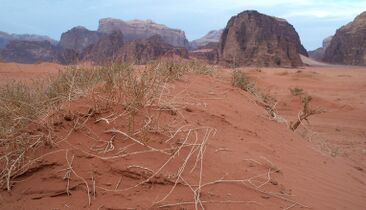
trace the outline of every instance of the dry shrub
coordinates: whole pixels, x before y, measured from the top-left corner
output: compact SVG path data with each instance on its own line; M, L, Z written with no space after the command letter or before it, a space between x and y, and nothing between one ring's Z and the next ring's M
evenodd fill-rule
M324 113L324 110L323 110L319 108L314 108L310 107L310 102L312 101L312 97L307 95L301 97L302 109L299 113L298 115L298 119L294 122L291 122L290 125L290 129L293 131L295 131L304 120L307 121L308 121L308 116L309 118L312 114L313 115Z
M159 75L167 81L177 80L181 79L183 75L190 72L193 73L205 75L212 75L214 71L213 67L206 64L200 61L194 60L187 60L180 58L162 58L151 63L147 66L150 70L158 72Z
M41 85L36 83L32 83L33 88L29 88L29 84L25 84L24 82L14 82L6 85L0 88L0 138L3 138L8 135L17 131L17 129L22 128L26 125L26 123L38 116L43 112L46 106L47 101L47 97L43 94L41 89Z
M289 88L289 90L291 94L291 95L296 96L298 96L304 94L304 90L301 88L296 87L292 88Z
M255 91L255 85L245 73L239 70L234 70L233 74L232 75L232 85L235 87L237 87L245 91L249 92L253 94Z
M0 87L0 161L6 161L0 163L2 168L0 175L0 187L5 185L9 191L11 187L10 179L18 173L20 168L30 160L30 154L38 145L49 145L52 143L53 129L46 117L64 102L72 100L84 95L97 84L103 82L107 84L111 82L115 75L119 74L127 69L124 65L119 68L114 69L106 68L80 69L72 67L60 72L57 76L51 77L47 80L39 80L28 83L18 82L14 82ZM40 129L36 132L31 132L27 130L31 123L37 125Z

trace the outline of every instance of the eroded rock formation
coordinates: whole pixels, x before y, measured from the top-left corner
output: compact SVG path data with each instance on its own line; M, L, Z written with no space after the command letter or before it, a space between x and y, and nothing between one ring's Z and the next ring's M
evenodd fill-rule
M294 28L286 20L262 14L256 11L245 11L233 17L229 21L221 37L219 50L220 62L226 65L237 66L270 66L293 67L301 66L302 64L299 54L308 55L301 43L298 35Z
M338 29L335 34L329 45L325 51L323 61L331 63L339 64L352 65L366 65L366 12L363 12L358 16L350 23Z

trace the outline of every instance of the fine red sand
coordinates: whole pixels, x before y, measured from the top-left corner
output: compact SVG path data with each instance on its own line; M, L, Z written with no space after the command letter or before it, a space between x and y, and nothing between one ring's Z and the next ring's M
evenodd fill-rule
M0 62L0 85L2 85L12 81L26 81L35 80L55 74L59 72L59 70L63 69L63 66L62 66L58 64L50 63L28 64L8 63L4 63Z
M47 147L38 152L39 160L31 166L31 170L18 177L12 191L0 192L0 209L195 209L193 191L201 193L199 198L206 209L302 209L306 208L324 210L342 209L363 210L366 205L365 129L366 69L326 67L308 67L304 69L264 69L260 72L248 69L250 75L261 89L268 89L279 101L277 108L280 114L289 121L295 119L300 106L298 97L290 95L288 87L300 87L314 97L314 106L323 106L327 113L310 117L309 132L319 133L311 141L303 129L292 133L285 125L271 120L263 107L248 93L230 86L230 70L221 70L214 76L187 75L181 80L167 85L161 99L178 109L159 112L152 108L139 112L134 120L134 140L121 134L116 134L112 141L113 147L107 146L113 134L104 132L114 128L127 133L131 128L128 124L129 120L121 106L110 106L106 100L93 96L83 98L64 107L62 113L54 117L53 127L56 134L53 147ZM340 147L337 153L321 147ZM159 121L150 121L147 116L159 116ZM146 131L148 126L159 127L157 131ZM150 148L165 149L169 154L152 150ZM70 195L66 194L68 173ZM73 156L72 171L67 163ZM92 205L88 205L88 190ZM178 174L181 178L175 186ZM97 99L98 107L92 106ZM158 208L170 204L174 206Z

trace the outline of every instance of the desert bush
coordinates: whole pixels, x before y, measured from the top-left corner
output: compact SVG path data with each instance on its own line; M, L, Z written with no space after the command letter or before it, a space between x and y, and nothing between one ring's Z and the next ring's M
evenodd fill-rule
M244 72L237 70L235 70L232 74L232 85L235 87L237 87L245 91L252 93L254 93L254 89L255 85Z
M130 67L126 65L117 65L113 67L101 67L89 69L82 69L74 67L67 68L63 71L60 71L58 75L50 77L46 80L37 80L30 83L18 82L13 82L1 87L0 88L0 137L2 138L23 128L26 124L40 116L44 115L57 105L65 101L69 101L81 96L87 94L89 90L97 84L102 82L109 83L115 83L117 79L124 76Z
M296 96L298 96L304 94L304 92L302 88L295 87L293 88L289 88L289 90L291 94L291 95Z
M214 67L203 62L198 60L192 60L188 62L189 66L189 69L194 73L204 75L212 75L214 72Z
M148 68L153 71L155 71L163 78L167 81L177 80L181 79L183 75L190 72L193 73L205 75L212 75L214 71L213 67L202 62L197 60L187 60L180 58L161 58L161 59L154 61L149 64L148 63Z
M0 139L14 132L18 129L23 128L26 124L28 122L38 116L42 113L46 106L47 101L47 97L43 94L41 90L42 86L38 83L32 83L33 88L29 88L30 84L26 84L23 82L14 82L6 85L0 88Z

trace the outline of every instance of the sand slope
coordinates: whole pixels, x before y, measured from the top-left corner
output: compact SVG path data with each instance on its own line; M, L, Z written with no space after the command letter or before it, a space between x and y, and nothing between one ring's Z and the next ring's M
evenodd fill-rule
M194 209L194 191L199 191L202 204L206 209L302 209L306 207L322 210L329 209L364 209L366 205L366 176L363 165L361 170L354 167L354 162L343 156L333 157L327 153L318 150L315 144L290 131L285 125L271 120L266 112L251 95L230 85L230 70L222 70L214 77L207 76L187 75L183 80L168 84L163 97L178 108L174 111L170 110L161 112L159 119L160 132L136 133L133 140L120 133L113 138L113 149L107 146L113 134L104 132L113 128L124 132L128 131L128 121L121 107L109 107L95 113L89 111L95 99L84 98L74 102L62 112L74 115L73 121L63 117L55 118L54 128L58 137L54 146L40 151L38 155L49 154L32 166L34 169L17 178L18 181L11 192L0 192L0 209L175 209ZM343 77L334 76L334 72L313 78L310 68L300 73L292 72L284 76L278 75L278 71L251 72L252 76L257 78L259 86L273 88L273 93L283 101L281 96L289 100L290 105L282 105L279 109L287 118L292 117L296 106L291 97L285 94L288 84L314 84L315 96L323 104L332 104L328 101L322 102L318 85L322 85L319 80L330 77L343 84ZM350 115L324 115L326 120L318 120L321 116L313 119L319 125L327 124L327 120L340 124L339 120L348 120L347 125L355 128L354 122L359 120L359 129L364 129L364 122L361 118L361 112L350 113ZM136 115L134 127L137 131L146 125L157 126L156 122L149 123L146 113L154 117L158 112L152 108ZM360 97L349 106L365 108L361 101L365 96L360 92L356 92ZM344 90L338 86L329 86L325 83L323 87L326 94L333 88L338 91ZM71 196L66 195L67 183L67 171L72 175L69 184ZM169 154L150 150L150 148L167 149ZM108 124L102 117L110 119L118 115L117 119ZM88 206L87 190L90 190L91 206ZM67 160L71 163L73 171L68 170ZM100 107L107 106L105 101L100 100ZM364 83L360 82L351 87L358 88L357 84L364 87ZM184 177L175 184L176 176ZM135 140L142 141L144 145L138 144ZM334 107L338 110L338 103L334 103ZM173 204L164 208L158 208L168 204ZM357 71L356 75L365 75ZM142 180L147 181L139 186ZM75 121L79 122L75 128ZM182 173L178 173L181 166Z

